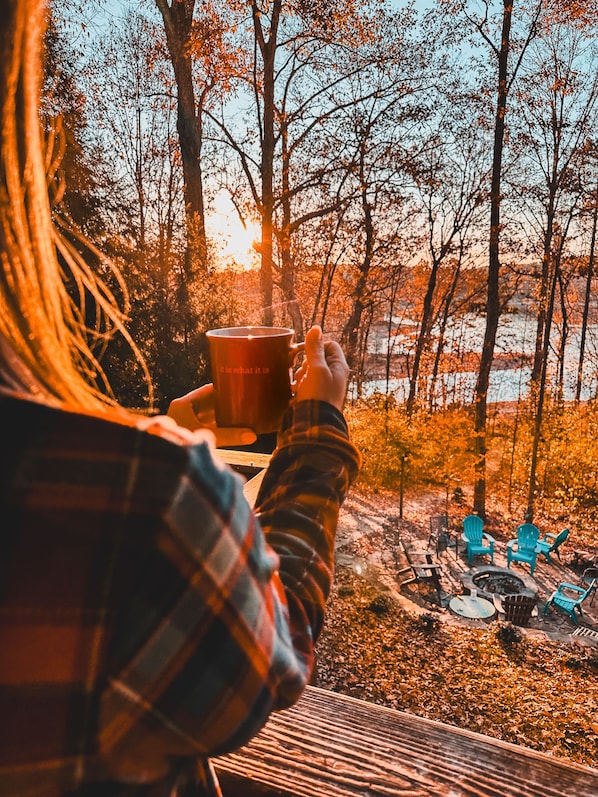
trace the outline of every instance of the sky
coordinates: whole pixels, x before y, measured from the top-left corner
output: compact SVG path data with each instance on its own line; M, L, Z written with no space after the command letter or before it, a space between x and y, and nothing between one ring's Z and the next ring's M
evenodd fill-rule
M225 265L249 268L257 266L259 261L253 242L260 239L260 231L257 224L249 222L246 228L242 226L235 209L224 191L217 196L206 220L207 231L218 251L219 258ZM138 0L100 0L102 10L95 10L87 20L75 25L73 34L83 36L88 42L88 37L93 35L94 29L101 29L104 21L111 17L122 18L128 10L138 5ZM414 6L420 13L435 4L433 0L413 0ZM391 0L391 4L398 8L404 7L410 0Z
M244 228L232 203L225 192L221 192L216 195L212 209L206 221L206 231L212 239L213 244L217 247L219 260L225 265L232 267L242 267L247 268L256 267L259 262L259 257L253 245L254 241L259 241L261 236L259 225L249 220Z

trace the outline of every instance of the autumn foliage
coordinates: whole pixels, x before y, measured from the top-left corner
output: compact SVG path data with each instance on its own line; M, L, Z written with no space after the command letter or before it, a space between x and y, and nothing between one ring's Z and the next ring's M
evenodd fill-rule
M364 461L359 483L364 489L396 492L434 486L445 494L447 506L451 507L456 492L467 508L472 506L471 488L475 454L472 441L474 435L472 414L469 409L460 408L408 416L404 407L388 403L383 396L378 395L367 401L357 402L347 407L347 414L354 439L363 454ZM549 409L542 442L542 467L539 480L538 523L570 525L575 528L576 544L595 551L598 540L598 407L592 403L587 405L571 406L554 405ZM514 521L524 516L533 429L532 417L523 407L498 409L490 427L488 509L490 514L498 512L501 520Z

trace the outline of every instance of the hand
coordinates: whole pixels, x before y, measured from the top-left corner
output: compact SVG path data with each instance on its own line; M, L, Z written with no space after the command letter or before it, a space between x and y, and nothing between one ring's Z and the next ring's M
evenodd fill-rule
M329 402L342 412L347 389L349 370L344 354L339 344L334 341L324 341L322 331L319 326L314 326L308 331L305 341L305 361L297 372L295 379L295 400L315 399Z
M180 426L193 431L202 428L207 428L214 434L217 447L229 446L248 445L256 441L257 435L253 430L246 428L233 428L217 427L214 409L214 392L212 384L207 384L179 398L175 399L170 403L167 414L171 418Z

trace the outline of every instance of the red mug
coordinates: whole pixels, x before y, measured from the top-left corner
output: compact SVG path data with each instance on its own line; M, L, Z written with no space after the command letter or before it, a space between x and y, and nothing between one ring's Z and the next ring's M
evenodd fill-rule
M284 327L244 326L209 330L206 334L209 342L212 380L214 388L216 423L222 427L245 427L253 429L258 435L278 430L284 413L292 396L292 369L296 356L305 348L303 343L296 344L292 342L294 331Z

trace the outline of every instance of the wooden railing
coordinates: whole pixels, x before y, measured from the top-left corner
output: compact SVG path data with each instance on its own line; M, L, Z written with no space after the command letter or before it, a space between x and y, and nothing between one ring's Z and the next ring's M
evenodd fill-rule
M266 454L225 449L216 449L215 453L221 459L247 478L247 481L244 487L244 494L251 506L254 506L261 483L272 455Z
M261 733L240 751L214 760L225 797L344 797L359 795L366 797L598 797L598 769L587 767L472 732L313 687L309 687L296 706L273 715Z

